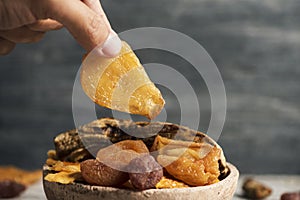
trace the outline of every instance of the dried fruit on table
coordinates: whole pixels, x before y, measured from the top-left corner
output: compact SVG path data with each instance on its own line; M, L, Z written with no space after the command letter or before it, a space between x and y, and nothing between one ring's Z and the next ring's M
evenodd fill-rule
M90 159L90 160L83 161L81 164L81 169L82 175L85 181L92 185L109 186L119 186L126 182L129 178L127 173L120 171L114 169L94 159Z
M162 168L155 160L151 155L146 154L146 155L141 156L136 158L131 161L127 167L127 170L129 173L130 180L132 185L137 189L143 190L145 189L154 188L156 184L160 181L163 176L163 170Z
M41 170L32 171L28 171L24 170L11 166L6 166L8 167L0 167L0 181L7 180L11 180L16 182L27 186L32 184L36 182L41 179L42 175L42 174Z
M247 198L256 199L262 199L267 197L272 194L272 189L265 185L253 179L249 178L244 181L242 188L244 192L244 194Z
M164 177L156 184L155 188L156 187L158 189L162 189L179 188L185 188L189 187L189 186L182 182L168 178Z
M158 136L157 137L151 150L158 150L158 154L157 159L158 163L162 165L167 171L171 175L177 179L182 181L187 184L193 186L199 186L212 184L218 182L219 180L218 178L220 174L219 166L219 162L222 158L222 151L219 147L204 143L187 142L183 141L172 140Z
M294 192L286 193L282 194L280 200L300 200L300 191L298 192Z
M165 102L156 86L151 82L139 60L130 47L126 42L122 42L122 48L120 54L114 58L106 58L100 57L92 52L85 58L82 64L81 75L81 83L84 91L95 103L108 108L121 111L145 116L151 119L157 116L163 108Z
M12 198L20 195L26 188L26 186L24 185L11 180L6 180L4 181L0 181L0 198Z
M145 144L140 140L125 140L120 142L119 142L102 149L99 150L97 154L97 160L116 169L122 170L123 169L129 164L131 160L139 156L144 153L149 153L149 152Z

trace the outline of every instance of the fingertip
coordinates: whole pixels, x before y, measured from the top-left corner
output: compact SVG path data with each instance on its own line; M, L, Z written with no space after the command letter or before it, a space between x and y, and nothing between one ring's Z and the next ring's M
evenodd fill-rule
M96 49L100 56L105 57L111 58L116 56L120 53L122 46L122 42L118 36L114 31L111 31L105 42L100 46L97 46Z

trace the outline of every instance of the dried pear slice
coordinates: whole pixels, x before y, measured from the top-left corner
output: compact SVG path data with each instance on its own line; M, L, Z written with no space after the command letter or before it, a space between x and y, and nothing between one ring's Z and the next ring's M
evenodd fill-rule
M137 114L145 116L151 119L155 118L159 114L163 107L165 102L156 86L151 82L139 60L130 47L126 42L122 42L122 48L120 54L114 58L101 58L92 52L85 58L82 64L81 75L81 82L83 89L87 95L89 97L96 103L102 106L112 109L133 114Z

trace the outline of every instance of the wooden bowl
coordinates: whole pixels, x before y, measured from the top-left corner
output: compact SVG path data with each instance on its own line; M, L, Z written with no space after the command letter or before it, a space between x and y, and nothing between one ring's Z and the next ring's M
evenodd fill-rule
M229 163L227 163L230 172L228 176L220 182L210 185L206 186L192 187L188 188L166 189L150 189L142 191L137 191L126 189L121 189L110 187L95 186L87 185L79 183L75 183L66 185L54 182L49 182L43 179L44 190L48 199L49 200L80 200L84 199L95 200L103 199L104 200L161 200L165 199L168 200L173 199L206 200L231 200L233 196L237 186L238 176L239 178L239 172L236 167ZM45 166L44 168L44 175L45 177L48 173Z

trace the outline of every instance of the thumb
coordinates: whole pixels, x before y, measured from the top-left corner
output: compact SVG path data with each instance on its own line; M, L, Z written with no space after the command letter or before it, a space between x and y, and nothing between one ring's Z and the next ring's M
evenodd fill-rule
M64 1L60 0L53 0L50 6L49 17L58 21L64 25L82 47L86 49L89 52L96 48L100 55L106 57L112 57L116 56L119 52L121 48L121 42L119 38L115 32L111 29L107 21L105 14L97 13L88 7L87 5L80 1L76 0L72 1L68 0Z

